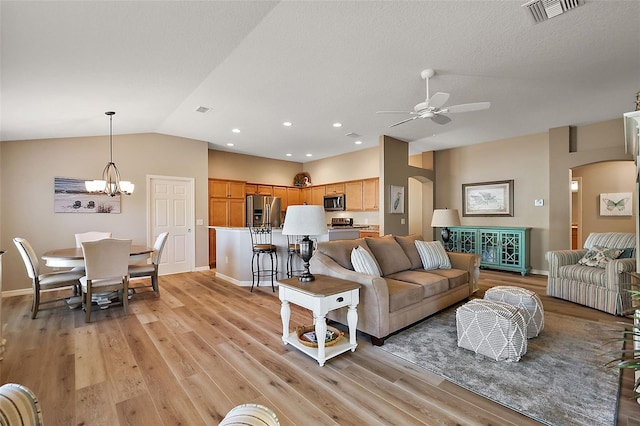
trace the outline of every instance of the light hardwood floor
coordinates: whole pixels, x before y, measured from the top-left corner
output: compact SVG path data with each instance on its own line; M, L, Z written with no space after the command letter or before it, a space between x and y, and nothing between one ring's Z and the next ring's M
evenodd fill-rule
M125 317L120 306L96 312L92 324L85 324L83 312L62 307L42 310L34 321L29 318L30 296L4 298L2 312L7 349L1 365L1 381L25 384L35 392L41 404L46 425L184 425L217 424L232 407L251 401L271 407L284 425L406 425L421 424L468 425L533 425L537 422L465 390L372 346L366 336L358 335L358 349L329 360L324 367L281 341L280 302L269 286L261 286L251 294L248 289L216 280L212 271L160 276L161 298L151 294L134 298L130 304L130 315ZM541 295L546 310L614 324L621 319L601 312L544 296L545 277L482 271L480 294L493 285L516 285L534 290ZM629 398L629 390L621 396L618 425L640 425L640 406ZM292 304L291 325L311 324L309 312ZM622 387L631 388L632 379L627 374Z

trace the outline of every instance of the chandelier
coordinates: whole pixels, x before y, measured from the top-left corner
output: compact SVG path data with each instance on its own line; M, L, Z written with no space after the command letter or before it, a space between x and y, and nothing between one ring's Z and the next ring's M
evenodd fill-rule
M110 160L105 167L103 171L101 180L95 180L85 181L85 186L88 192L104 193L109 196L114 197L121 194L130 195L134 192L134 184L128 181L121 181L119 171L113 161L112 132L112 118L115 113L116 112L110 111L104 113L109 117L110 123L109 136Z

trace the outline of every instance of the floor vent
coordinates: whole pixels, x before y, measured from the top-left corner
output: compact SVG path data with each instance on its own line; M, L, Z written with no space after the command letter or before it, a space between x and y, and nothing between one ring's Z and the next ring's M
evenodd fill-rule
M529 16L533 19L534 23L539 23L559 15L577 7L583 4L585 0L532 0L521 6L526 9Z

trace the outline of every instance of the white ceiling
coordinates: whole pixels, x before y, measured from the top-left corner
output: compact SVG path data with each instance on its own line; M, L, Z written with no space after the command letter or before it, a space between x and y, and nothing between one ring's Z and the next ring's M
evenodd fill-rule
M0 136L2 141L101 135L109 133L105 111L114 110L114 134L156 132L207 141L211 148L266 157L303 162L376 146L381 133L411 142L410 153L448 148L540 132L559 126L586 124L620 117L634 108L635 93L640 91L640 1L585 1L585 5L539 24L533 24L519 1L285 1L281 2L155 1L90 1L44 2L1 0L1 95ZM489 110L449 115L454 120L446 126L420 119L389 129L404 116L375 114L379 110L410 110L426 96L421 70L434 67L437 74L430 81L431 94L440 91L452 94L447 105L484 101L492 102ZM206 115L194 111L199 105L213 108ZM342 128L331 127L336 120L344 124ZM293 127L283 127L283 121L292 121Z

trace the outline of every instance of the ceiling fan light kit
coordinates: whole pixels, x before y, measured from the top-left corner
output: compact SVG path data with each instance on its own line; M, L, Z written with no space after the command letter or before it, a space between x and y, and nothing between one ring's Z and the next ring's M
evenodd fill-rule
M435 75L434 69L426 69L421 72L421 78L425 80L426 84L426 100L415 105L414 111L376 111L380 114L389 113L394 113L409 114L413 116L390 125L392 127L420 118L426 118L430 119L436 123L442 125L449 123L452 119L443 114L477 111L490 108L490 102L481 102L457 105L444 107L450 96L448 93L438 92L431 97L429 95L429 79Z

